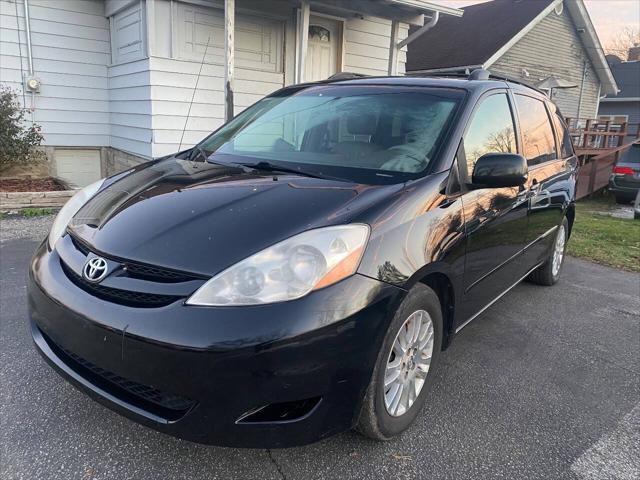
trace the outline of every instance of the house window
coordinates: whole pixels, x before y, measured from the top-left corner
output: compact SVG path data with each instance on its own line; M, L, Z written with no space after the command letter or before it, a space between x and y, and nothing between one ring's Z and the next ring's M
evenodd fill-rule
M309 39L314 41L325 42L329 43L331 40L331 32L326 28L322 26L314 25L309 26Z
M180 4L177 17L175 30L177 34L177 56L182 59L201 62L206 49L207 55L206 62L224 64L224 10ZM283 72L282 58L284 27L282 22L248 15L236 15L235 26L235 63L237 67L273 72Z

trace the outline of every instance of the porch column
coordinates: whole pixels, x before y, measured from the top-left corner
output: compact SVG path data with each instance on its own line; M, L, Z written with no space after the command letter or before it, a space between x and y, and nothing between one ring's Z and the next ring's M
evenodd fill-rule
M310 7L309 2L305 0L300 2L300 8L298 9L297 22L298 31L297 32L296 72L295 79L295 83L300 83L304 82L304 77L306 61L308 38Z
M234 100L233 96L234 88L234 40L235 18L235 0L225 0L224 4L225 24L225 72L224 77L225 121L231 120L234 115Z
M396 20L392 20L391 31L389 52L388 75L393 76L397 75L398 71L398 54L399 50L398 43L398 37L400 21Z

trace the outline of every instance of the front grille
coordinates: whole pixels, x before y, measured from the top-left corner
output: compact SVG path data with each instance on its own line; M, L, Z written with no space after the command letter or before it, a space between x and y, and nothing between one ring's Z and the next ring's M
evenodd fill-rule
M198 277L167 269L129 262L124 262L123 264L128 276L131 277L163 283L175 283L189 281L200 278Z
M153 266L98 254L102 257L121 264L128 277L151 281L161 283L175 283L206 279L205 277L160 267ZM93 253L89 246L72 234L69 235L75 247L86 256Z
M138 292L127 290L117 289L90 282L86 280L69 268L61 261L60 263L63 270L69 279L77 286L88 293L104 300L132 307L155 308L169 305L182 297L175 296Z
M90 382L126 402L169 420L177 420L183 416L195 406L196 402L186 397L165 392L157 388L132 381L104 369L58 345L41 331L42 336L55 354L71 368Z

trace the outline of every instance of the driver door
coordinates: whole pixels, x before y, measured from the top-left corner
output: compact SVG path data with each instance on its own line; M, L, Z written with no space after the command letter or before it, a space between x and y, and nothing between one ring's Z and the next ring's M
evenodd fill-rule
M466 251L464 281L464 299L460 318L469 319L483 309L524 275L523 266L519 259L525 246L527 227L527 197L520 187L494 188L481 188L471 184L471 177L476 160L486 153L518 153L514 117L509 96L506 91L493 91L479 101L464 134L458 156L466 162L467 191L462 197L465 221Z

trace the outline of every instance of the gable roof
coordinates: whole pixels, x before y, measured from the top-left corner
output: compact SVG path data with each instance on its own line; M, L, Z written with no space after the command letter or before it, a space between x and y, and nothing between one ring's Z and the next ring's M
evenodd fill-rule
M527 1L496 0L489 2L463 7L464 13L462 17L442 17L433 28L414 41L409 48L406 65L406 71L450 68L454 67L481 66L495 53L542 12L554 0Z
M464 15L460 18L445 16L433 28L414 41L409 48L406 66L406 72L471 68L488 68L564 0L494 0L485 3L481 3L464 7ZM593 64L602 85L602 92L610 94L617 92L617 85L607 63L600 43L592 23L582 0L565 1L565 6L577 29L583 29L582 38L587 55Z
M614 96L608 96L600 101L618 100L616 101L631 100L640 101L640 61L619 61L617 62L610 62L611 69L617 83L621 90Z

